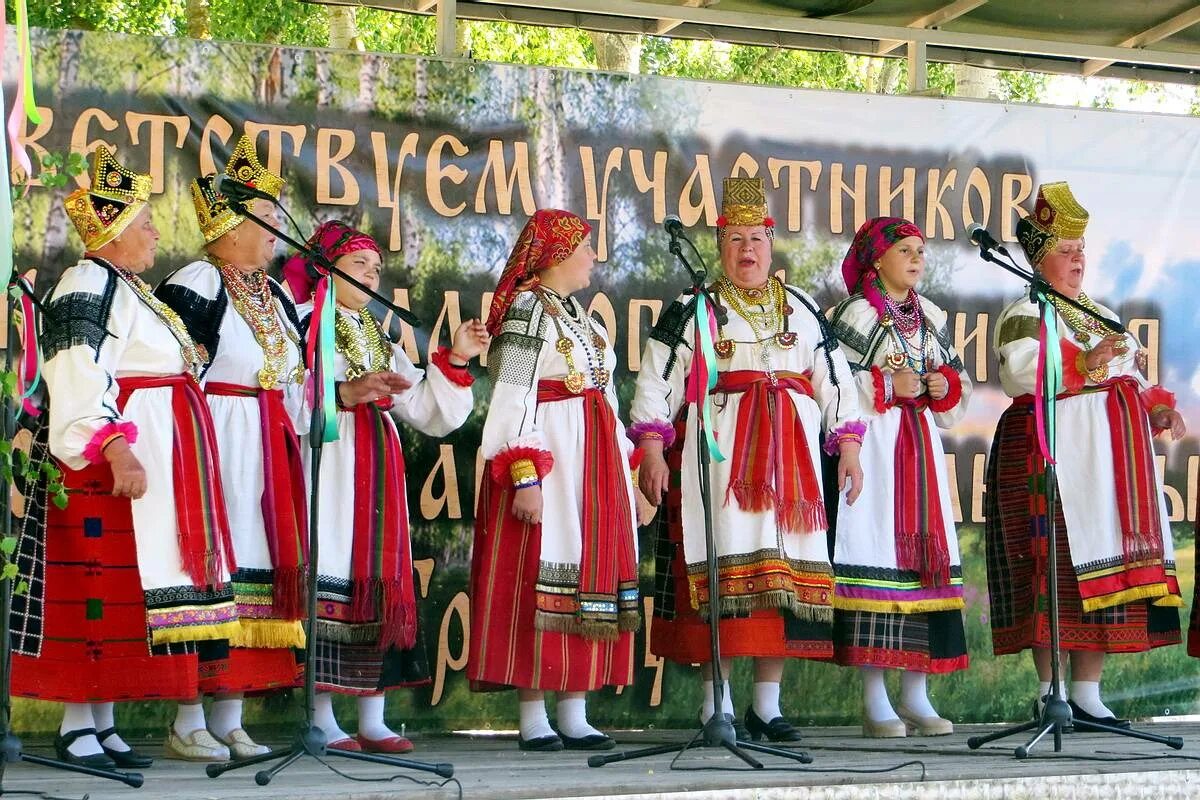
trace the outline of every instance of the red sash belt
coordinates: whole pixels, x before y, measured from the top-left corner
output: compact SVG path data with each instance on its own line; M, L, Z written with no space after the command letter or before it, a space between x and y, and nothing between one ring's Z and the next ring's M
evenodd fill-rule
M894 457L894 483L895 499L894 516L896 557L898 569L917 572L923 587L943 587L950 583L950 557L942 510L930 427L923 412L929 405L928 396L922 395L916 398L901 399L896 405L901 411L899 432Z
M773 374L749 370L721 372L713 394L745 394L739 406L730 478L725 499L727 505L732 495L740 509L751 512L774 510L776 522L781 531L804 533L825 529L827 525L821 490L801 420L788 391L813 397L811 373L777 372Z
M182 565L196 587L224 587L221 565L232 575L236 566L217 459L217 447L209 408L197 382L188 373L168 376L119 378L118 406L122 411L131 394L141 389L167 387L171 389L173 435L172 470L178 539Z
M378 622L380 626L379 649L394 647L410 649L415 645L418 614L415 592L405 482L405 464L398 432L386 415L392 400L388 397L377 403L364 403L342 410L355 415L354 507L351 576L351 604L348 620L357 624Z
M308 559L307 536L307 502L299 442L284 404L282 391L278 389L269 390L221 382L208 382L203 389L210 396L256 397L259 409L263 462L264 490L261 499L261 507L273 573L273 591L272 614L275 618L290 620L302 619L305 608L305 565Z
M1121 527L1123 559L1125 564L1163 558L1162 527L1155 476L1154 456L1149 425L1140 398L1140 385L1132 377L1120 377L1080 391L1059 394L1057 399L1099 392L1107 392L1106 411L1109 426L1117 502ZM1033 405L1033 395L1023 395L1013 399L1013 405Z
M618 630L631 630L637 627L637 573L629 486L625 480L623 457L617 435L616 419L603 391L591 387L578 394L569 391L562 380L541 380L538 384L537 403L548 403L580 398L583 402L584 423L583 482L584 490L580 568L578 591L579 607L577 614L583 634L592 638L616 638Z

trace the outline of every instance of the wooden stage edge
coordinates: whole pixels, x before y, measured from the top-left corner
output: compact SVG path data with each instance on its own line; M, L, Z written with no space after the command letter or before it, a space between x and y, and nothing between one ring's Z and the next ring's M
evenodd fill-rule
M807 728L799 747L814 757L810 766L762 755L766 770L752 770L724 751L698 749L682 755L672 770L670 754L589 769L586 753L529 754L519 752L513 736L413 735L417 748L411 758L453 764L464 798L495 798L499 800L546 800L564 798L620 798L624 800L784 800L900 800L932 798L939 800L1066 800L1132 798L1200 798L1200 723L1171 721L1144 724L1141 730L1185 739L1180 752L1151 742L1098 734L1065 735L1061 753L1054 753L1052 741L1043 741L1026 760L1015 759L1013 750L1027 735L1009 737L972 752L966 745L968 737L998 729L994 726L964 725L947 737L868 740L855 728ZM399 775L441 781L435 775L339 759L332 765L367 782L339 777L311 758L301 759L264 787L255 785L253 767L208 779L202 765L158 759L140 789L29 764L9 765L3 780L3 792L44 792L54 797L123 800L170 798L176 800L375 800L379 798L458 798L458 786L417 786ZM616 731L620 749L688 741L690 731ZM49 755L49 748L44 742L27 744L29 753ZM158 758L162 754L159 742L135 744Z

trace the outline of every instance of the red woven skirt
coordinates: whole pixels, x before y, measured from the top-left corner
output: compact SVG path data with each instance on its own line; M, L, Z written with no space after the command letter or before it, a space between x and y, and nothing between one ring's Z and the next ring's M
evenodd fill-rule
M488 691L517 688L557 691L590 691L607 685L620 686L632 684L634 635L624 631L613 641L595 641L573 634L536 630L534 623L536 607L535 587L539 570L541 525L527 525L516 520L511 511L512 488L492 482L490 460L484 467L477 517L471 571L471 619L469 679L473 691Z
M666 454L671 483L657 519L654 543L655 565L655 591L654 614L650 626L650 649L657 655L682 664L710 662L710 637L708 623L691 607L687 568L683 552L681 472L683 443L686 432L686 415L685 411L676 422L676 440ZM802 658L828 660L833 658L832 623L802 620L780 609L759 609L744 615L721 617L719 628L722 657Z
M198 695L198 657L194 652L177 655L153 655L150 648L129 500L111 496L112 476L108 465L94 465L80 471L64 470L64 482L70 493L67 508L47 507L41 489L29 494L17 559L30 591L14 598L12 621L14 649L12 661L12 693L19 696L71 703L163 699L191 699Z

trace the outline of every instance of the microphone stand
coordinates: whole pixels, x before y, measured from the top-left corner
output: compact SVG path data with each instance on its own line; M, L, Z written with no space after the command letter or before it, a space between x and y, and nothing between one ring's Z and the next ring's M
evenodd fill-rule
M617 762L655 756L673 752L682 753L698 747L723 748L739 758L754 769L763 769L764 765L752 756L747 750L788 758L804 764L811 763L813 758L803 751L773 747L737 739L731 715L722 712L724 687L721 663L719 626L720 612L720 587L718 571L718 560L712 516L710 454L704 443L704 417L701 406L704 400L698 398L692 405L692 416L694 420L701 500L703 504L708 583L710 592L708 620L715 711L692 739L682 745L670 744L592 756L588 760L589 767L598 767ZM707 300L721 326L725 324L728 312L715 302L707 285L707 270L699 253L680 228L669 227L670 241L668 249L680 262L690 277L694 294ZM683 253L680 240L687 242L700 265L693 265Z
M10 730L11 714L11 636L12 578L5 576L0 578L0 636L0 743L0 794L4 794L3 785L3 772L7 765L22 762L121 782L133 788L142 787L144 779L140 772L125 772L114 769L95 768L24 752L21 740ZM12 535L11 487L14 477L0 482L0 530L4 539ZM5 395L0 406L0 441L12 442L15 418L9 397ZM9 288L16 287L31 299L35 308L45 311L25 280L15 275ZM4 369L6 373L12 373L12 338L4 349ZM10 321L12 296L6 296L4 302L9 304ZM34 347L34 342L25 342L25 347Z
M274 776L307 755L341 776L324 758L330 756L434 773L444 778L452 778L454 766L448 763L431 763L381 754L328 749L326 735L315 723L315 621L317 617L319 528L320 469L325 427L320 388L323 384L321 341L317 335L313 362L310 366L316 391L310 420L309 443L311 448L309 515L309 560L307 572L307 606L304 624L305 646L304 719L290 747L242 760L208 765L205 773L212 779L229 771L272 761L279 762L254 774L258 786L267 786ZM397 306L339 269L320 253L249 212L244 199L227 196L231 208L300 252L329 274L335 275L377 300L410 325L419 324L418 318L408 310ZM328 308L325 313L336 313L336 308Z
M1061 652L1058 590L1058 566L1056 511L1057 489L1056 469L1053 461L1056 448L1056 440L1047 434L1049 457L1043 461L1042 475L1046 497L1046 517L1045 524L1048 553L1047 572L1051 670L1051 687L1039 718L989 734L968 738L968 747L974 750L989 742L1031 730L1038 732L1025 743L1015 748L1014 755L1018 760L1027 758L1032 748L1048 734L1053 734L1055 752L1062 752L1062 734L1070 729L1102 732L1159 743L1178 750L1184 746L1182 737L1158 735L1096 722L1073 719L1071 708L1060 692L1061 674ZM980 257L1030 283L1029 298L1039 308L1039 319L1043 317L1053 297L1065 302L1088 316L1120 333L1125 333L1126 329L1120 322L1101 315L1053 289L1039 272L1018 267L1005 251L1005 260L998 258L986 244L980 244ZM1058 400L1054 393L1043 392L1043 419L1050 419ZM1044 386L1048 386L1048 364L1044 354L1038 364Z

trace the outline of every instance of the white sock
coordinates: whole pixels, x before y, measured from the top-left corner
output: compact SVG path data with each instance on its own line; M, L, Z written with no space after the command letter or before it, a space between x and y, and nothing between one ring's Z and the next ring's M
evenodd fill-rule
M863 683L863 694L864 712L867 718L874 722L881 722L887 720L898 719L888 697L885 681L885 670L874 667L859 667Z
M325 736L327 744L343 739L348 738L348 734L340 728L333 711L332 692L317 692L314 698L314 713L313 724L321 729Z
M92 712L97 732L113 728L114 732L101 742L102 746L120 752L126 752L131 749L115 731L114 702L91 704Z
M714 712L715 707L714 694L714 681L705 679L702 683L704 695L701 713L701 723L707 722ZM722 712L734 716L734 709L729 681L724 679L723 683Z
M934 717L938 716L937 712L929 701L927 691L927 674L923 672L904 670L901 674L901 703L907 711L919 717Z
M243 698L215 699L209 711L208 720L208 728L217 738L225 739L233 730L243 727L241 722L243 707Z
M360 696L357 701L358 719L358 733L365 738L378 741L398 735L384 723L385 709L385 698L383 694L374 695Z
M85 703L79 704L69 703L64 705L64 713L60 728L60 734L66 734L72 731L83 729L96 728L91 705ZM82 756L93 755L102 753L102 749L95 736L88 735L77 739L67 748L70 753L76 756Z
M1049 694L1051 686L1051 681L1040 681L1037 699L1037 705L1039 712L1044 708L1045 704L1044 698ZM1059 686L1059 693L1061 698L1065 700L1068 696L1065 681L1060 681Z
M175 733L181 737L186 737L195 731L205 729L205 719L204 708L201 702L192 704L178 703L176 716L173 725Z
M521 737L527 741L543 737L556 735L549 722L545 706L544 698L536 700L519 701L519 725Z
M603 733L589 724L586 717L586 697L580 697L564 698L560 696L557 702L556 713L556 719L559 731L566 736L573 738L581 738Z
M774 719L782 716L779 700L780 696L780 684L776 682L754 682L754 688L753 711L764 722L769 723Z
M1102 701L1100 695L1100 685L1098 681L1072 681L1070 688L1070 698L1079 708L1095 717L1103 718L1116 716Z

